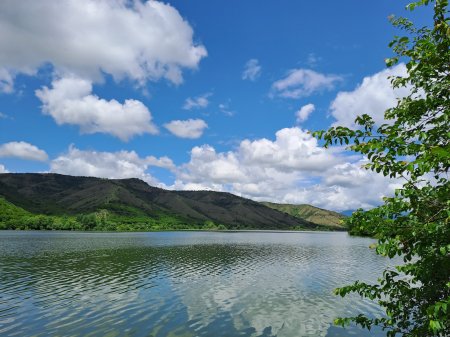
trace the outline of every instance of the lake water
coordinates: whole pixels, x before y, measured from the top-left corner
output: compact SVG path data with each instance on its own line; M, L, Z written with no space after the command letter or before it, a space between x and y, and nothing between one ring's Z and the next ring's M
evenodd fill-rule
M344 299L333 295L333 289L355 280L376 280L389 261L376 255L368 247L373 240L350 237L345 233L298 232L294 233L234 232L89 233L75 232L26 232L0 231L0 336L7 336L206 336L291 337L314 336L376 336L382 334L355 329L343 329L331 326L335 317L360 312L380 315L377 306L356 296Z

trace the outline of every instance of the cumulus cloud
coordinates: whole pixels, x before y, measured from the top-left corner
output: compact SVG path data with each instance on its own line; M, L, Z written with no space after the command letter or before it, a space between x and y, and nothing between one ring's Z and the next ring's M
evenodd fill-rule
M135 135L140 135L146 133L154 134L158 133L157 127L152 122L152 117L150 112L144 104L136 100L128 99L121 103L113 99L108 101L92 94L92 84L90 81L74 77L66 77L52 81L52 88L45 87L36 91L36 94L43 104L43 112L52 116L58 125L65 124L70 124L79 126L82 133L107 133L117 137L124 141Z
M191 158L189 163L185 164L180 172L179 178L185 182L197 184L204 186L218 184L224 184L236 182L247 179L245 173L240 170L240 163L235 153L231 152L227 153L217 153L213 147L209 145L205 145L201 146L195 147L191 150Z
M305 131L297 128L279 130L276 134L276 139L272 141L264 138L251 141L247 139L242 141L236 150L222 153L217 153L213 147L209 145L197 146L192 149L190 162L182 166L178 177L181 181L199 184L203 186L218 184L230 184L251 190L258 186L266 186L269 190L273 190L280 186L288 186L297 178L306 177L305 173L325 171L330 164L341 162L340 157L318 146L317 140ZM278 182L274 185L274 179Z
M318 205L324 207L331 207L337 210L344 210L362 208L367 209L371 208L380 203L383 197L393 194L394 190L401 187L399 180L386 178L381 174L362 168L367 162L366 158L362 158L353 162L347 162L331 166L321 178L320 183L304 190L304 193L293 193L286 195L286 199L297 203L302 202L311 203L312 200ZM321 199L314 199L319 195Z
M328 151L318 145L317 139L313 137L305 130L298 128L286 128L275 132L276 139L273 141L263 138L252 141L248 140L243 140L238 149L239 156L244 163L266 167L275 168L280 171L291 172L300 170L307 171L323 171L331 164L338 162L338 157L332 155L334 150Z
M242 74L242 78L243 80L247 80L254 81L260 76L262 67L260 65L258 60L256 59L250 59L250 60L246 62L244 70Z
M164 127L177 137L195 139L201 137L204 131L208 126L204 120L200 119L190 119L186 120L175 120L165 124L164 123Z
M207 55L205 47L193 42L193 30L174 7L159 1L95 0L59 1L44 0L40 1L26 0L20 1L6 0L0 2L0 67L0 90L12 92L13 76L18 73L32 74L44 64L52 64L59 73L70 73L95 81L101 80L103 73L110 74L117 80L127 77L142 84L149 80L164 78L177 84L182 82L182 68L196 69L201 59Z
M9 173L9 172L4 165L0 164L0 173Z
M384 113L387 109L395 106L398 98L406 96L409 92L409 88L392 89L389 77L394 76L406 76L406 68L404 64L400 64L393 67L381 71L371 76L365 77L362 82L353 91L343 92L339 92L331 104L330 108L331 114L337 121L333 124L350 127L355 127L354 121L356 117L363 114L367 114L373 117L376 124L379 125L385 122L384 117Z
M13 157L28 160L41 161L45 161L49 158L46 152L31 144L26 142L21 141L19 142L11 142L0 145L0 157Z
M114 179L131 178L139 178L154 186L166 187L147 172L148 168L152 166L161 167L171 170L175 167L171 159L167 157L156 158L152 156L141 158L136 152L132 151L105 152L80 150L73 146L70 146L67 152L52 160L50 164L50 172L79 176L90 176Z
M274 139L243 140L235 150L226 152L218 152L210 145L197 146L192 149L189 162L178 167L176 174L177 178L171 188L193 190L212 190L225 191L253 199L287 203L306 203L329 209L340 211L362 207L369 208L379 204L382 196L388 195L398 186L395 181L361 168L365 162L363 158L346 156L341 149L323 149L307 131L295 127L278 131Z
M195 108L206 108L209 104L209 102L208 97L211 96L211 93L207 93L200 96L193 98L190 97L186 99L186 100L183 106L183 109L187 110L191 110Z
M342 81L342 77L331 74L322 74L309 69L293 69L288 72L287 76L273 83L272 88L272 95L274 95L286 98L294 98L307 97L317 92L334 89L336 83Z
M315 109L315 108L314 104L309 104L302 106L296 113L296 117L297 123L300 123L306 121L309 117L309 116Z

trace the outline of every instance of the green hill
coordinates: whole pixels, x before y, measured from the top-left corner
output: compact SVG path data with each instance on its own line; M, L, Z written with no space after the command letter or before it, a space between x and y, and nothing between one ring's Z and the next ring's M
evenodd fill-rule
M346 216L342 214L305 204L296 205L288 204L280 204L267 202L263 202L264 205L288 214L295 217L303 219L321 226L326 226L338 230L346 230L342 223L342 221Z
M207 191L171 191L153 187L138 179L105 179L90 177L77 177L55 174L9 174L0 174L0 197L4 198L0 211L18 214L15 219L4 220L0 224L0 228L115 230L151 230L174 229L266 229L277 230L300 229L319 229L324 227L266 206L257 202L227 193Z

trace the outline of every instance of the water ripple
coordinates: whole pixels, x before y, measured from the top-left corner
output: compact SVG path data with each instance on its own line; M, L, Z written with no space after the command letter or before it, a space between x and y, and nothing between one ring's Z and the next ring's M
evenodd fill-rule
M357 298L341 299L332 294L333 289L357 279L375 281L389 261L376 255L367 248L371 241L367 239L351 238L344 233L80 233L9 232L0 232L0 336L228 336L268 337L335 336L364 335L359 331L345 331L329 326L336 316L353 314L360 311L377 315L381 312L374 303Z

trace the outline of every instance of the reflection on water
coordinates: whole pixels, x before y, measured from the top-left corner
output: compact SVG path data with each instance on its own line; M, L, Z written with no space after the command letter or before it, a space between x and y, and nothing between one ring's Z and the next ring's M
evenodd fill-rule
M186 232L156 233L76 233L54 232L0 232L0 336L212 336L284 337L315 336L370 336L365 332L357 329L343 330L330 325L335 317L362 311L378 315L381 311L373 304L355 297L344 300L333 295L332 289L357 279L376 280L388 261L376 255L368 249L370 239L348 237L346 233L262 233L258 232L218 233Z

